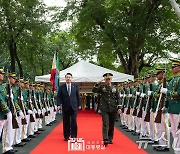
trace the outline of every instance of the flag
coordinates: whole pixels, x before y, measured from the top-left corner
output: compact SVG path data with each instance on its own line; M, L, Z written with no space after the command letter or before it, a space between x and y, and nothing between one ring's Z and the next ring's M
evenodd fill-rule
M51 74L50 81L52 85L52 89L53 91L58 90L59 84L59 73L58 66L59 68L58 64L59 66L59 61L56 57L56 54L54 54L53 62L52 63Z

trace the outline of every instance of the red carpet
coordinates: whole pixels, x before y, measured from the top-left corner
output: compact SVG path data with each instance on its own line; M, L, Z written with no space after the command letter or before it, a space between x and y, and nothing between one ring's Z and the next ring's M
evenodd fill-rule
M68 150L68 142L63 141L62 123L60 123L43 141L30 153L33 154L60 154L60 153L64 154L70 152L73 153L86 153L93 154L91 153L104 154L111 154L109 153L116 154L143 154L147 153L143 150L138 149L138 146L117 129L115 128L113 143L112 145L108 145L105 149L102 143L102 125L101 116L98 114L96 114L92 111L80 111L78 114L78 138L83 138L84 142L85 143L80 143L79 142L80 146L84 145L84 150L86 151L72 151L74 144L69 143L69 148L72 148Z

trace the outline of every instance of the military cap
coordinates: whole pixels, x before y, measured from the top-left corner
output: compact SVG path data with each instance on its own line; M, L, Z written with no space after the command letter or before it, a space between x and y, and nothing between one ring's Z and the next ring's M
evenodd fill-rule
M139 78L134 78L134 82L138 82L139 80Z
M180 60L176 59L170 59L172 62L172 67L175 67L180 66Z
M113 75L112 73L106 73L103 75L104 79L111 79Z
M165 74L165 68L156 68L156 75L158 75L160 73L164 72Z
M154 71L150 71L148 72L149 76L156 76L157 73Z
M35 86L35 82L34 84L33 82L28 85L30 86Z
M40 87L44 87L44 84L40 84Z
M2 68L0 68L0 74L5 74L4 69Z
M29 80L25 80L24 83L25 84L29 84Z
M12 72L14 73L10 73L9 72L8 77L14 78L12 79L16 79L16 73Z
M24 83L24 79L23 78L19 78L18 81Z

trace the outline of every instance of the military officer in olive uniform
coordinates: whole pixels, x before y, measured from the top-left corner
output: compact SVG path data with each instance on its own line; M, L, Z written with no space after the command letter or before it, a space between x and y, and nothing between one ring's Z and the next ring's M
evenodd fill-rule
M178 130L180 111L180 60L171 60L172 62L172 71L174 75L174 77L170 80L168 88L161 88L161 92L167 95L168 101L169 99L169 105L168 110L170 118L171 126L171 130L174 141L173 140L174 145L173 146L174 152L175 154L179 154L180 152L180 148L179 150L180 144L180 140L179 138L180 134L176 132L180 132Z
M117 110L117 108L119 113L121 112L120 105L120 100L118 87L111 84L111 82L113 74L109 73L105 73L103 76L105 81L105 84L100 85L99 86L100 82L95 85L92 91L96 93L100 93L101 95L101 97L99 107L101 111L102 118L103 124L102 128L103 132L103 137L104 143L105 145L114 143L112 141L114 133L114 126L116 118Z

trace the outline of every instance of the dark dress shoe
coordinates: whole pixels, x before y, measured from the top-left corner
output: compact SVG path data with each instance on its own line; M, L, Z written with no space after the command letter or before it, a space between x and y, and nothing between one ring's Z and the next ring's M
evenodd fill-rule
M132 135L137 136L141 135L139 134L141 133L133 132Z
M158 148L157 146L156 151L169 151L169 148L165 147L160 147Z
M27 137L31 138L35 138L37 136L35 135L30 135Z
M41 128L39 128L38 131L45 131L45 129Z
M126 129L128 130L124 130L127 132L132 132L132 130Z
M45 125L48 126L52 126L52 124L48 123L50 124Z
M30 138L25 138L27 139L23 139L22 142L28 142L32 139Z
M156 150L156 149L162 147L160 146L154 146L153 149Z
M37 131L33 133L37 134L41 134L41 132Z
M20 142L19 144L15 144L14 147L22 147L27 143Z
M109 141L108 140L104 140L104 144L106 147L109 143Z
M2 154L14 154L15 153L14 149L7 151L4 153Z
M123 126L122 129L128 129L128 127L127 126Z
M108 144L113 144L112 139L111 141L110 139Z
M17 149L12 149L16 152L19 150Z
M68 141L68 138L64 138L64 141Z

